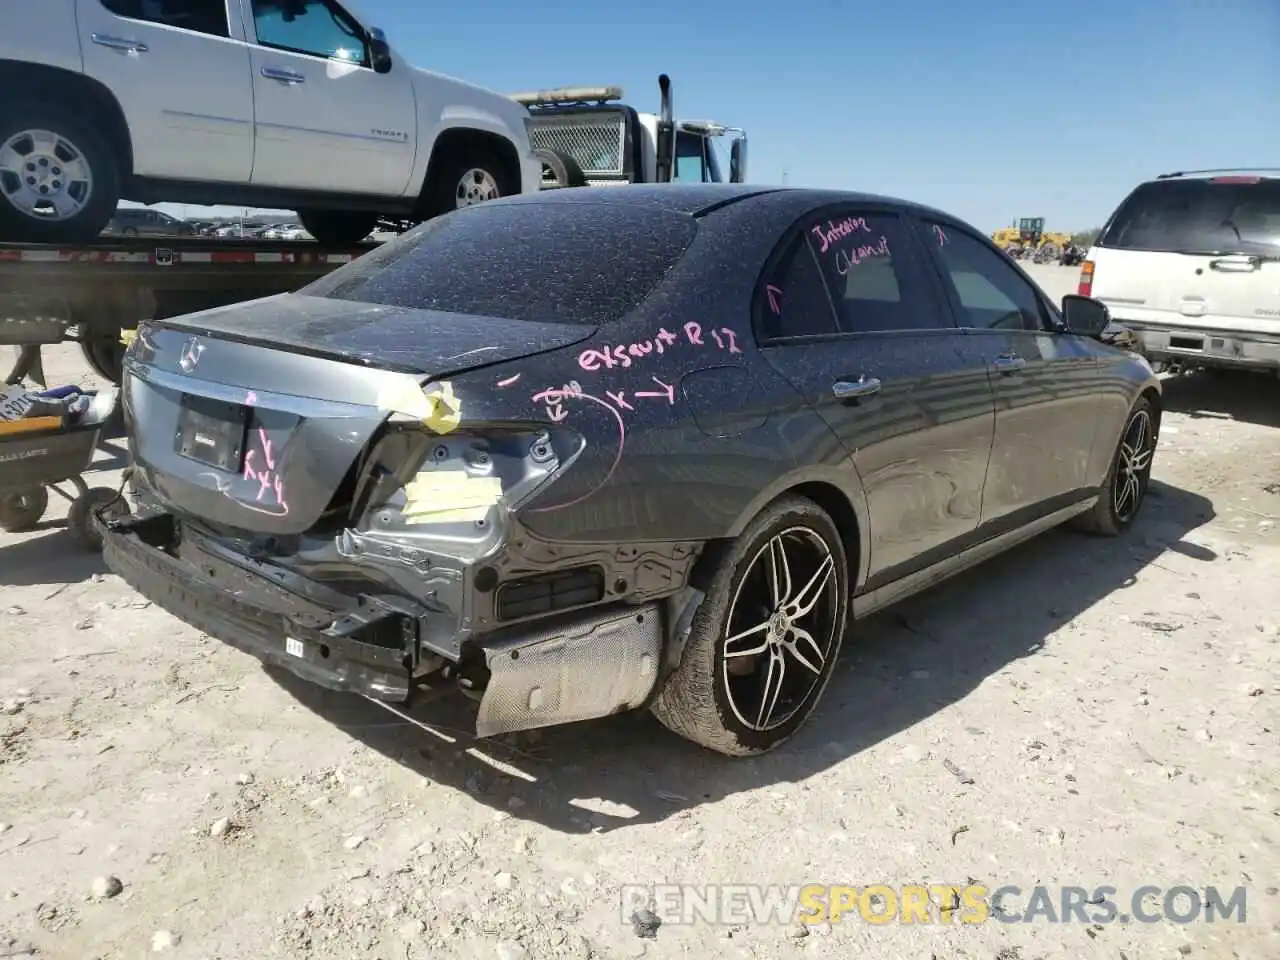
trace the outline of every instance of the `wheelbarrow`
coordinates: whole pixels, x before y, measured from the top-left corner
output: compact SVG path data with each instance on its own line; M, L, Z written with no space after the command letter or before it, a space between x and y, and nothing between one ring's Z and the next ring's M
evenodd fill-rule
M119 390L113 387L94 392L82 392L71 386L40 393L28 393L10 388L0 402L0 439L0 529L12 533L29 531L37 526L47 510L50 491L70 501L67 530L88 549L101 549L101 520L130 514L131 510L120 490L104 486L90 487L83 478L98 446L103 428L114 414ZM76 399L70 406L63 403L69 395ZM74 494L62 489L69 484Z

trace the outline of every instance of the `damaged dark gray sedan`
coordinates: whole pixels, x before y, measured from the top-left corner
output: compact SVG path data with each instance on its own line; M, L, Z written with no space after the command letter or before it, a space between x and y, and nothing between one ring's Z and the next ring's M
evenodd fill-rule
M1161 385L1142 358L1102 342L1106 307L1080 296L1055 305L981 234L943 212L872 195L732 185L568 189L489 202L428 222L298 292L143 325L127 353L124 398L139 514L106 522L106 563L139 591L190 624L317 684L404 702L425 686L456 685L479 699L477 730L483 736L649 708L672 730L725 755L758 754L786 740L815 710L850 622L1066 520L1114 536L1134 521L1147 488L1161 418Z

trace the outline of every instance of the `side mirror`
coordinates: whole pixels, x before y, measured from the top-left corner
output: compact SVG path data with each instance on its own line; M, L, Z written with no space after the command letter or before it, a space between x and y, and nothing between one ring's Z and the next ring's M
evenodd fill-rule
M1069 333L1098 338L1111 322L1109 310L1105 304L1093 298L1069 293L1062 298L1062 313Z
M739 137L733 141L730 154L730 183L745 183L747 157L747 142L745 137Z
M391 52L384 32L376 27L369 30L368 43L372 68L376 73L385 74L391 70L392 64Z

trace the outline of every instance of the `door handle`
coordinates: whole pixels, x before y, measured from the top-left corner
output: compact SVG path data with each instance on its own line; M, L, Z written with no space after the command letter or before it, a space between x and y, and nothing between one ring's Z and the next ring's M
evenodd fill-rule
M855 381L840 380L835 382L832 387L833 395L839 400L854 399L870 396L879 392L882 385L880 379L863 377Z
M144 43L94 32L91 37L93 43L111 49L132 54L148 52L149 47Z
M1220 257L1209 262L1210 269L1221 272L1252 272L1258 269L1261 261L1259 257L1247 256Z
M276 80L291 84L305 83L305 76L299 73L281 68L267 67L263 67L260 72L264 78Z
M993 363L994 368L999 372L1007 374L1021 369L1025 367L1026 361L1021 357L1014 355L1003 355L996 358Z

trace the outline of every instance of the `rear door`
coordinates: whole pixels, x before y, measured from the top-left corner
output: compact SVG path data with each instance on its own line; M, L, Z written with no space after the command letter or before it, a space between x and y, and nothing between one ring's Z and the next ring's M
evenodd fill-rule
M1228 176L1213 178L1175 178L1142 184L1120 206L1090 254L1094 264L1092 295L1107 303L1118 320L1143 325L1201 328L1207 332L1280 333L1280 179ZM1180 345L1196 349L1212 347L1203 343Z
M1062 331L1041 291L986 239L955 222L939 219L918 220L919 236L932 253L965 335L987 367L995 402L995 433L982 502L982 522L1016 526L1078 500L1088 487L1088 468L1101 402L1098 386L1098 363L1091 345Z
M199 181L248 183L253 161L253 99L249 55L239 14L239 0L77 0L77 15L85 72L113 92L122 106L132 138L135 173L141 176Z
M911 229L892 208L838 206L816 212L795 225L767 270L758 317L762 355L805 396L841 441L865 492L870 542L867 588L873 589L930 564L954 542L973 533L979 521L982 489L993 433L993 404L983 359L957 328Z

